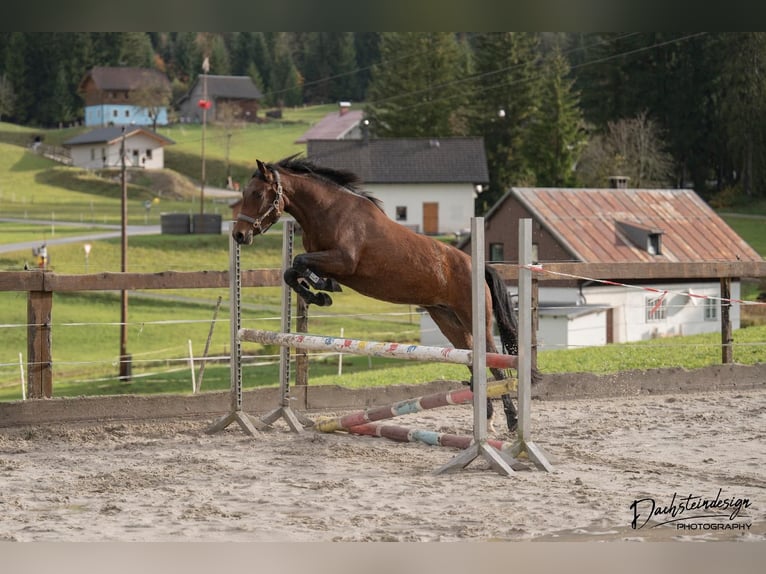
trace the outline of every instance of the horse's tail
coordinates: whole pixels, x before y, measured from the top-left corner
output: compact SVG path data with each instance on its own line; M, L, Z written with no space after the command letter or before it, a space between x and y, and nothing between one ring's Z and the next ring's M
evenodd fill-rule
M495 268L488 265L485 268L485 279L490 289L493 313L499 332L503 350L507 354L518 355L518 324L512 301L504 282ZM540 378L538 369L532 368L532 383L538 382Z

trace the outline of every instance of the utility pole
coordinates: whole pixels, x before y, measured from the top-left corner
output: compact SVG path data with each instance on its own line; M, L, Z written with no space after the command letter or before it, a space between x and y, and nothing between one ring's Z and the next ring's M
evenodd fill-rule
M127 272L127 182L126 149L125 145L126 139L126 127L123 125L122 130L121 147L120 151L121 159L121 183L122 193L121 206L122 210L121 221L121 272ZM127 352L127 332L128 298L127 291L123 289L121 292L121 320L120 343L120 356L119 379L122 381L130 381L131 377L131 359Z
M203 96L200 102L200 106L202 110L202 126L201 159L202 168L201 171L200 215L204 217L204 192L206 176L205 171L205 153L206 127L207 111L210 106L207 91L207 75L210 69L209 58L205 56L202 66L203 73L202 77L203 85Z

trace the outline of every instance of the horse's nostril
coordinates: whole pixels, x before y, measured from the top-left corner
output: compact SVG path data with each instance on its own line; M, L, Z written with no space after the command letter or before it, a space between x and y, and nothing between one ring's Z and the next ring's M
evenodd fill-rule
M242 244L244 241L244 234L241 232L235 232L233 236L235 241L239 244Z

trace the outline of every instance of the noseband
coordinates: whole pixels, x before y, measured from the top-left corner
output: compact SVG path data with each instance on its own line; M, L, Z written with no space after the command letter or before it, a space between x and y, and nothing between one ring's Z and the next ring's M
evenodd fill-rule
M274 175L276 182L276 195L274 200L268 210L259 217L253 218L244 214L240 211L237 216L237 220L246 222L251 224L254 231L258 234L265 234L268 229L281 217L281 213L279 204L283 194L283 190L279 172L271 167L271 170ZM276 212L276 216L271 223L266 223L264 228L263 222L272 212Z

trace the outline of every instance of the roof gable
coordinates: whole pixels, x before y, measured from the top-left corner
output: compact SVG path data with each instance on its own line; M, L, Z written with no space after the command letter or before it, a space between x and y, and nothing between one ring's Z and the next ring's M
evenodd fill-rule
M229 99L252 99L259 100L264 96L249 76L236 76L208 75L206 76L198 76L187 93L180 101L186 100L191 94L201 90L200 84L203 80L207 83L205 87L208 97L212 99L222 98Z
M362 121L363 115L363 110L350 110L342 113L338 112L333 112L326 115L304 133L295 143L305 143L309 140L341 139Z
M90 81L99 90L103 91L108 90L131 91L139 89L152 88L170 92L170 83L166 75L158 70L149 68L129 67L93 67L81 81L79 87L81 92Z
M583 262L627 262L660 261L685 262L742 260L747 261L762 261L760 255L732 230L692 189L574 189L552 188L512 188L501 201L513 196L567 249ZM642 246L639 239L642 230L646 235L661 234L661 246L658 253L652 253L651 242ZM493 209L486 217L492 217Z
M488 182L488 170L483 138L477 137L458 138L401 138L390 138L354 140L308 140L307 145L307 156L312 162L335 169L352 171L366 183L468 183L475 184Z
M64 147L69 147L81 145L104 144L111 145L118 142L121 138L123 134L121 126L108 126L106 127L98 128L75 136L63 142ZM151 130L138 126L125 127L125 135L126 139L140 134L151 138L157 141L161 145L175 144L174 141Z

